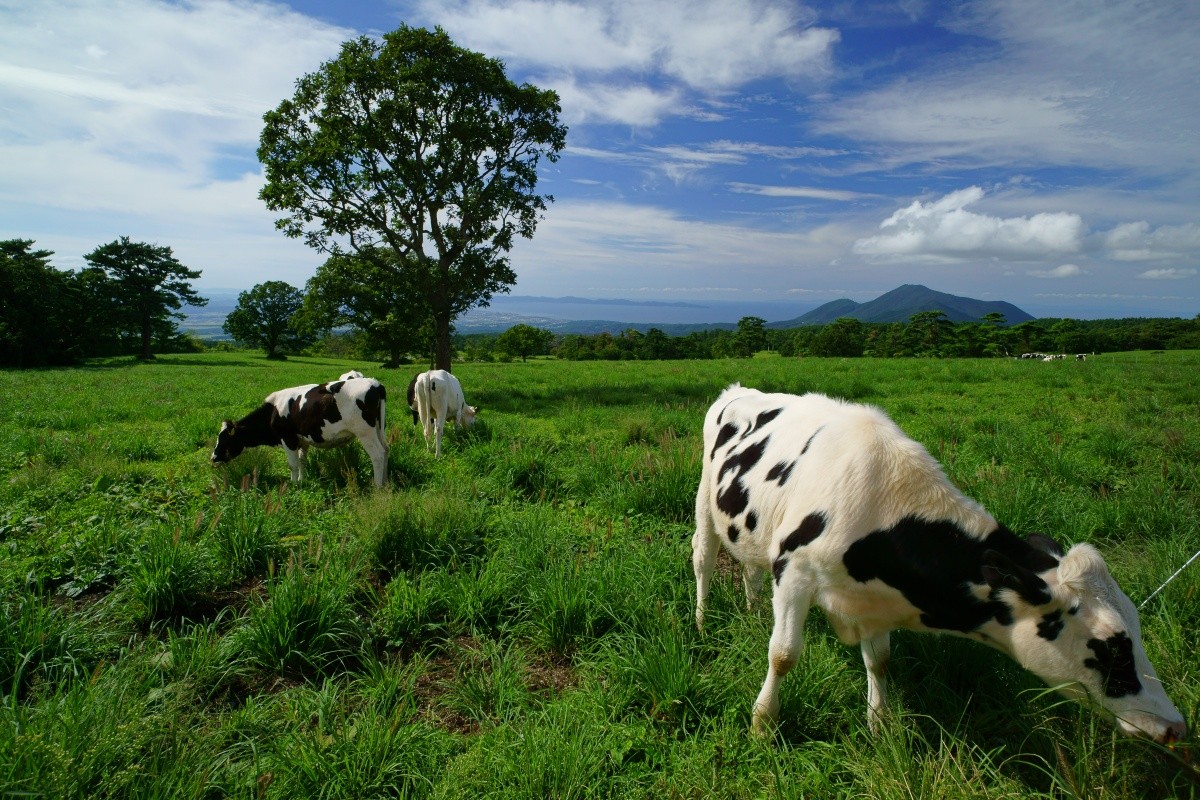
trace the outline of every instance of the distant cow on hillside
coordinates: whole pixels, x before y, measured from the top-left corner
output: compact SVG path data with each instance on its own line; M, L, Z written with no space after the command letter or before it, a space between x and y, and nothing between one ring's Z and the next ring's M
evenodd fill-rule
M477 409L466 404L462 388L457 378L446 370L432 370L416 375L408 387L408 401L413 414L414 423L420 422L427 445L431 438L435 438L435 456L440 457L440 447L445 423L448 419L463 428L470 427L474 422Z
M697 494L693 560L696 583L696 623L702 630L706 598L718 551L722 545L742 564L748 603L765 575L773 577L774 628L770 638L767 676L753 708L753 728L767 732L778 717L780 680L799 662L806 617L812 604L822 608L840 640L860 644L867 671L868 723L875 729L886 704L885 668L890 656L890 631L904 629L961 635L996 647L1066 695L1091 700L1113 715L1121 732L1169 743L1185 736L1185 721L1165 692L1142 646L1137 610L1110 575L1099 552L1089 544L1077 544L1066 552L1046 536L1018 537L950 483L938 463L879 409L818 395L768 394L734 384L719 396L704 418L702 474Z
M310 384L276 391L267 396L259 408L237 421L226 420L222 423L211 459L214 464L226 463L236 457L246 448L258 446L282 446L287 456L293 483L302 481L304 454L309 447L337 447L357 437L371 458L375 486L382 486L386 483L388 450L386 440L386 390L377 380L360 377L320 384Z

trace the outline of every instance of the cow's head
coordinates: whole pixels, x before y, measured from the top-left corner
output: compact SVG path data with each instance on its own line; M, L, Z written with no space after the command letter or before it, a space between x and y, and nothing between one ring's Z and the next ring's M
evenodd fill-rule
M464 428L470 427L474 423L478 408L463 404L458 413L456 419L457 424Z
M239 438L237 424L229 420L224 420L218 434L216 445L210 458L213 464L225 463L237 457L246 447L245 443Z
M1112 715L1118 728L1127 735L1144 736L1164 744L1180 740L1186 733L1186 723L1165 692L1143 648L1137 609L1111 576L1100 553L1089 544L1077 544L1065 553L1047 537L1030 537L1031 542L1059 560L1056 567L1037 574L990 550L985 557L984 576L996 596L1012 609L1011 653L1023 666L1066 695L1088 699Z

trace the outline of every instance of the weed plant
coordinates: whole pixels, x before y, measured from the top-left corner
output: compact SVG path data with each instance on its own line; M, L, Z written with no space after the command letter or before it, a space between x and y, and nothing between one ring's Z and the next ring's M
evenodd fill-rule
M704 411L733 381L771 391L819 391L878 405L943 463L952 480L1012 529L1097 544L1136 605L1200 547L1200 352L1108 354L1077 363L997 360L752 359L696 362L458 364L455 371L481 416L471 431L448 428L441 459L434 458L400 399L413 373L313 357L274 362L244 354L166 355L147 365L117 358L80 368L0 374L0 548L0 795L55 798L222 797L594 798L1186 798L1200 795L1191 739L1172 751L1121 736L1094 710L1062 700L1001 654L963 639L899 633L894 638L889 707L879 736L866 730L865 674L857 649L840 645L819 613L810 615L802 660L783 683L779 729L764 740L748 735L751 706L764 677L772 616L767 596L747 610L738 569L725 555L719 560L703 636L694 628L690 541ZM294 486L279 449L258 448L217 469L208 460L221 419L239 418L279 387L332 379L352 367L378 378L390 389L389 486L377 491L360 447L310 454L305 482ZM1144 642L1167 690L1194 727L1200 698L1195 662L1200 583L1198 562L1146 604L1141 614Z

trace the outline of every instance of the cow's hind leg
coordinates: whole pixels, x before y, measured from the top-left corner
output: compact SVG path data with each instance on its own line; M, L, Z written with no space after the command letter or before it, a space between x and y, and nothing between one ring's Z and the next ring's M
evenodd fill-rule
M696 601L695 616L697 628L702 631L704 619L706 598L710 589L710 583L720 546L720 542L716 534L712 520L708 476L708 465L705 465L697 493L695 512L696 529L692 539L693 565L696 584Z
M387 475L388 450L383 432L380 428L376 428L370 435L363 437L360 441L371 459L373 470L373 478L375 486L380 487L385 486Z
M890 656L890 633L885 633L862 641L860 646L867 673L868 695L868 724L872 733L878 733L887 701L886 669Z
M795 584L794 572L786 572L772 594L774 625L769 646L769 664L766 678L754 705L752 723L752 731L758 735L769 735L774 729L779 709L779 690L782 679L796 665L803 650L804 627L811 601L811 590Z
M743 567L743 585L745 594L747 609L751 608L761 589L766 574L765 570L757 566L746 563Z
M291 480L295 483L301 483L303 475L303 464L304 448L302 447L294 450L286 445L283 446L286 454L290 470Z

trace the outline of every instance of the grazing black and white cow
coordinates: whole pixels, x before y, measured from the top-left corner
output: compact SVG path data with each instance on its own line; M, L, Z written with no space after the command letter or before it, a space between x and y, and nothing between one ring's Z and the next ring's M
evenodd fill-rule
M467 405L461 385L457 378L446 370L431 370L415 376L408 389L408 401L413 412L414 422L420 422L427 445L435 437L435 456L439 457L444 426L447 420L455 422L462 428L470 427L474 422L477 408Z
M878 409L818 395L767 394L735 384L723 392L705 416L702 476L697 495L693 558L697 593L696 622L703 629L705 600L719 547L723 544L742 565L748 604L765 574L773 575L774 626L769 645L769 670L753 709L753 729L768 732L778 716L780 680L798 663L808 608L820 606L843 643L860 643L868 678L868 721L874 730L886 703L885 669L890 653L890 630L906 629L963 635L996 647L1069 697L1088 697L1113 715L1121 731L1168 743L1184 737L1185 722L1164 691L1144 651L1136 609L1110 575L1099 552L1089 544L1077 544L1065 553L1053 540L1037 534L1019 538L951 484L935 459Z
M311 384L280 390L269 394L259 408L236 422L227 420L222 423L211 459L214 464L225 463L236 457L246 448L258 446L283 446L287 456L293 482L302 481L303 458L307 448L340 446L357 437L371 458L375 485L383 486L386 480L388 450L386 440L386 390L377 380L359 377L335 381L327 384Z

